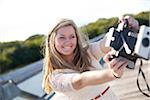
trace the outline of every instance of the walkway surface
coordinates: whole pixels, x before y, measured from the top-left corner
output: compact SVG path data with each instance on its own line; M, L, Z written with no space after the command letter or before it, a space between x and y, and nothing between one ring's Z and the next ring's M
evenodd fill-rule
M148 98L141 93L138 88L137 85L136 80L137 82L138 69L139 71L138 67L139 69L139 63L138 61L134 70L132 70L126 69L124 74L122 78L111 82L112 83L112 87L116 94L120 99L121 100L150 100L150 98ZM142 68L144 72L149 85L150 87L150 60L149 62L147 61L145 62L144 63L144 64ZM148 93L147 92L147 88L145 84L145 82L141 74L140 77L140 83L139 81L141 89L145 91L144 92Z
M120 99L121 100L150 100L150 98L145 97L142 93L138 90L136 82L137 76L138 75L139 61L136 65L135 69L133 70L126 69L124 74L122 78L120 79L115 80L111 82L112 88L115 92L116 94ZM18 83L18 87L22 90L26 91L26 92L34 94L40 97L44 94L41 87L42 79L42 74L41 72L19 84ZM26 70L23 68L24 70L21 70L17 73L13 74L18 77L19 76L23 76L27 75L24 73L29 73L29 72L37 70L40 66L40 70L41 69L43 62L42 64L42 60L34 64L30 64L31 68L30 70L29 65ZM142 68L144 72L149 85L150 85L150 61L145 61L143 66ZM146 90L143 92L147 92L147 89L144 81L143 78L142 79L140 74L140 85L142 89L142 90ZM14 75L8 74L10 75L7 75L1 76L1 79L5 78L9 78ZM26 99L16 98L13 100L24 100ZM5 77L6 76L8 77Z

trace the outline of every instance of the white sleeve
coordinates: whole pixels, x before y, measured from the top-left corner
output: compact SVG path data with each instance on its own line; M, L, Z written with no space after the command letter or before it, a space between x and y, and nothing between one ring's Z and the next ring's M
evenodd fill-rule
M92 55L97 59L99 59L104 56L104 53L101 51L100 46L103 46L102 40L99 40L99 41L91 43L90 44L89 48Z
M79 75L79 73L66 73L60 72L58 73L57 71L56 73L52 73L52 76L48 78L50 78L50 82L51 86L54 90L55 91L62 92L66 92L77 91L73 88L72 83L72 79L75 75Z

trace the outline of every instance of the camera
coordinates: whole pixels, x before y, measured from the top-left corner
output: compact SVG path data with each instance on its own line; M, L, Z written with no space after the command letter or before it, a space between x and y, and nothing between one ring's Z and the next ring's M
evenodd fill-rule
M128 26L129 25L124 25L122 30L118 30L118 29L113 27L109 29L109 31L106 36L106 41L105 46L108 47L112 47L115 52L114 57L118 57L121 56L127 59L128 59L129 63L129 66L128 64L127 68L134 69L134 65L138 57L139 58L146 59L146 60L150 59L150 27L148 27L144 25L141 26L138 34L131 30Z
M150 27L147 27L143 25L143 26L140 27L139 36L138 34L137 41L135 47L135 53L139 56L147 60L150 59Z

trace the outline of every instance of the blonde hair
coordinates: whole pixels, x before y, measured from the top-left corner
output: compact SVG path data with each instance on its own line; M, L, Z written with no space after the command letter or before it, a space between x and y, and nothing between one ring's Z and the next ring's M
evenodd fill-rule
M51 89L49 79L49 75L51 75L52 71L56 69L71 69L76 70L80 72L82 72L88 70L89 66L91 66L89 57L87 52L88 44L86 40L88 39L84 37L81 38L81 35L84 35L80 33L75 24L72 20L66 19L61 19L63 20L59 21L49 33L45 42L45 51L44 49L45 54L43 70L44 70L43 82L42 86L46 93L50 93ZM74 58L73 62L74 66L71 65L65 61L57 51L55 48L55 46L54 42L57 30L62 27L66 27L64 26L72 26L74 29L76 34L77 40L77 45L74 51Z

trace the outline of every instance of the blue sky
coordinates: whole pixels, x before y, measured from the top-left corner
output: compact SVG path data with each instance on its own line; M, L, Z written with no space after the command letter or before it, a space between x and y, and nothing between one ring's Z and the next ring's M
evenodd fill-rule
M51 25L58 19L61 18L68 18L73 19L78 26L81 26L97 20L99 18L103 18L118 17L124 14L128 13L132 14L136 14L142 11L150 11L150 0L0 0L0 40L1 42L8 41L20 40L24 40L31 36L35 34L47 34Z

